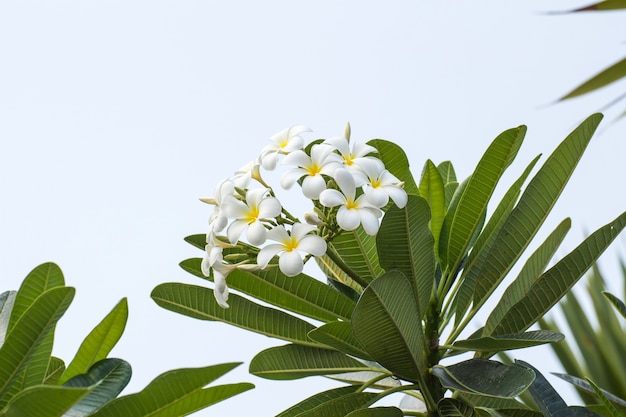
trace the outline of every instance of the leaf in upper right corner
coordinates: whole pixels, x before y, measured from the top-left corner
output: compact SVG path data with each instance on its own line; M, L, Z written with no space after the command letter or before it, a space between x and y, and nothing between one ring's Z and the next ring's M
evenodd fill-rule
M457 391L474 394L504 398L514 398L527 389L533 382L535 378L533 371L520 365L505 365L499 362L481 359L472 359L448 366L437 365L432 368L432 373L437 376L444 387Z
M563 100L579 96L591 92L614 82L626 76L626 57L620 61L615 63L589 79L559 99Z
M613 10L626 9L626 0L605 0L599 2L576 9L571 11L572 12L600 11L606 11Z
M615 296L609 292L604 291L603 293L605 297L609 300L622 316L624 318L626 318L626 304Z

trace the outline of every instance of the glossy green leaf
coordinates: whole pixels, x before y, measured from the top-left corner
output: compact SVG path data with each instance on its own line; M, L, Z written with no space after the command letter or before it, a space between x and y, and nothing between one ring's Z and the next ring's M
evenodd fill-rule
M352 279L356 280L359 284L364 286L380 275L385 271L380 266L376 245L376 238L367 234L361 226L353 231L345 231L338 235L329 243L327 252L333 261L345 270Z
M524 391L533 383L534 373L526 367L514 364L510 365L505 365L499 362L481 359L471 359L449 366L436 365L432 369L432 373L437 376L444 387L457 391L488 396L507 398L514 398Z
M345 395L341 397L327 401L311 410L298 414L298 417L317 417L340 416L345 416L355 410L367 407L375 402L378 398L378 394L370 392L357 392Z
M206 388L202 388L239 365L239 363L227 363L201 368L191 368L172 370L160 375L140 392L118 398L106 404L91 416L96 417L178 417L190 414L223 400L253 388L252 384L242 383L222 385Z
M431 160L428 159L423 170L419 188L420 195L427 201L430 207L431 211L430 229L434 239L435 254L438 259L438 251L439 237L446 211L446 204L444 187L445 183L438 169Z
M4 342L8 329L9 321L13 307L14 302L17 291L6 291L0 295L0 348Z
M623 318L626 318L626 304L615 296L609 292L604 291L603 294L611 303L617 310Z
M63 360L59 358L52 356L50 360L46 376L43 382L45 384L58 385L60 378L63 373L65 369L65 364Z
M626 57L620 61L610 66L592 77L565 95L559 99L564 100L585 94L605 86L618 80L626 76Z
M369 360L372 360L371 356L365 351L363 347L353 334L350 322L336 321L322 325L318 328L313 330L308 334L309 338L321 344L323 344L353 356Z
M456 341L453 346L455 350L473 351L480 352L492 352L519 349L528 347L537 346L543 344L561 341L564 337L561 333L544 330L540 330L514 334L481 337L473 339L462 340Z
M457 325L462 319L472 300L473 295L474 283L475 278L466 278L467 272L472 270L476 263L484 263L486 256L495 242L499 232L514 207L521 192L521 188L540 157L540 154L530 162L523 172L509 188L500 201L485 226L476 240L470 253L461 278L463 282L458 292L455 296L455 301L453 307L453 311L456 315L455 321Z
M212 320L224 322L254 332L299 344L318 346L315 342L308 339L307 334L316 327L298 318L281 311L259 305L235 294L231 294L228 301L231 308L225 309L218 305L211 289L180 283L163 283L154 288L150 297L160 306L168 310L194 318L202 320Z
M465 275L463 284L473 292L474 312L482 306L519 258L537 232L561 193L603 116L598 113L589 117L569 135L548 158L527 186L515 207L505 221L492 245L475 265ZM515 333L518 331L506 331L505 333Z
M83 388L92 388L88 395L84 397L70 408L64 415L64 417L84 417L91 414L108 402L116 398L129 382L132 374L130 364L120 359L112 358L108 359L104 359L91 366L87 373L77 375L65 382L64 387Z
M529 391L539 408L546 417L550 417L569 416L568 407L564 400L560 396L557 392L540 372L529 364L520 360L516 360L515 362L534 372L536 376L534 381L529 388Z
M439 415L447 417L480 417L480 415L471 405L460 399L452 398L443 398L438 404Z
M376 407L372 408L365 408L348 413L345 417L401 417L405 416L401 409L394 407Z
M69 408L88 394L90 390L86 388L69 388L61 386L51 385L40 385L31 387L24 390L11 399L5 408L0 411L0 417L62 417Z
M613 221L602 227L592 234L571 252L538 278L528 290L524 297L519 300L506 314L494 329L492 334L514 333L526 330L541 317L564 296L592 265L609 245L626 226L626 211Z
M377 157L383 161L386 169L399 179L404 182L404 188L408 194L417 194L419 193L417 185L410 170L408 159L403 149L395 143L381 139L374 139L367 142L368 145L375 147L378 151Z
M73 376L85 373L97 362L107 357L111 350L118 342L124 331L128 316L128 310L127 299L123 298L89 334L81 344L74 358L67 367L60 381L61 384L68 380Z
M338 319L349 319L355 305L353 301L333 288L306 274L299 274L293 277L286 277L278 268L268 270L251 272L239 270L232 271L228 276L228 286L257 299L314 319L326 322ZM181 262L181 268L198 276L203 276L200 268L202 259L192 258Z
M505 291L497 305L486 320L482 335L486 336L492 334L492 330L500 323L511 307L517 303L524 297L540 275L542 274L562 242L571 226L571 221L569 218L562 221L557 227L528 259L515 280L509 286Z
M421 313L410 282L402 272L395 270L386 273L372 282L365 290L358 302L352 317L353 334L369 354L380 364L402 378L414 382L425 370L425 343L420 321Z
M372 370L368 366L338 351L299 345L290 344L284 346L274 347L264 350L257 354L250 363L249 372L262 378L277 380L286 380L297 379L317 375L328 375L366 370Z
M48 290L41 294L22 315L6 338L4 343L0 349L0 407L4 406L9 399L4 394L10 390L11 386L26 367L39 347L69 306L75 293L74 289L69 287L57 287Z
M407 205L402 209L391 207L383 219L377 238L377 245L382 266L386 271L401 270L412 282L413 292L418 308L417 318L423 317L428 307L435 280L436 265L434 256L434 240L429 227L430 215L430 209L427 202L422 197L409 195Z
M334 400L356 391L361 387L354 385L331 389L318 393L300 402L278 414L276 417L295 417L301 414L301 413L309 411L320 405L329 401Z
M446 220L449 224L448 248L443 248L446 252L443 256L450 270L454 272L468 251L470 242L480 224L485 212L489 201L498 182L505 170L511 163L515 157L523 141L526 131L525 125L520 127L508 130L496 137L482 157L468 182L455 211L446 216Z

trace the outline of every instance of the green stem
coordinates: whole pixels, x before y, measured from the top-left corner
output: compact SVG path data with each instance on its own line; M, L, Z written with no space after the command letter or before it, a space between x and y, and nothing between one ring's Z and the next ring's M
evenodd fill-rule
M375 384L377 382L384 379L392 376L392 374L388 373L381 373L381 374L363 383L363 385L355 392L361 392Z
M342 269L343 272L360 285L364 288L368 285L368 282L364 280L349 267L338 255L334 249L329 246L326 252L326 254L338 267Z

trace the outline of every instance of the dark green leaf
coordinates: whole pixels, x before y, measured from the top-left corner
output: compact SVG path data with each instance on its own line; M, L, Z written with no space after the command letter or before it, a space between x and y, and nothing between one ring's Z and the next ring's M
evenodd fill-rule
M352 332L352 328L350 322L341 322L338 321L325 324L318 328L313 330L308 334L309 338L319 343L329 346L352 356L369 360L373 360L360 343L354 336Z
M332 389L318 393L298 403L277 415L276 417L294 417L306 411L309 411L318 406L324 403L344 396L353 393L359 389L359 386L351 385Z
M286 380L297 379L317 375L328 375L367 370L373 370L370 367L338 351L291 344L283 346L270 348L262 351L253 358L250 364L249 372L260 377L277 380Z
M529 391L539 408L541 410L545 417L552 417L569 416L568 407L566 403L538 370L527 363L517 359L515 362L534 372L536 376L534 381L529 388Z
M603 293L604 295L618 311L623 318L626 318L626 304L609 292L604 291Z
M43 382L45 384L58 385L59 380L65 369L65 364L63 360L59 358L52 356L50 360L46 376Z
M492 336L457 341L453 344L454 349L481 352L492 352L518 349L535 346L543 344L557 342L565 338L561 333L544 330L537 331L531 331L523 333Z
M401 417L405 416L401 409L394 407L377 407L373 408L365 408L348 413L345 417Z
M438 406L440 416L451 417L480 417L480 414L470 405L463 401L459 399L451 398L445 398L440 400Z
M296 417L317 417L340 416L344 416L353 411L373 404L378 398L378 394L369 392L357 392L334 399L330 400L320 405L309 411L301 413Z
M590 385L589 381L571 375L558 373L551 373L554 375L590 393L595 393L594 388ZM624 408L626 408L626 400L623 399L605 390L602 390L603 395L611 402Z

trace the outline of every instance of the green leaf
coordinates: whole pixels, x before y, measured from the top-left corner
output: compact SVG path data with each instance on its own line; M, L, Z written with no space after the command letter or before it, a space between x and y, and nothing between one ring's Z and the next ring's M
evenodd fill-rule
M358 302L352 317L352 326L354 335L370 355L383 366L404 379L415 382L419 376L425 372L425 357L424 353L425 343L420 321L421 314L410 283L404 274L397 270L386 273L372 282L365 290Z
M626 76L626 58L610 66L592 77L559 99L564 100L585 94L605 86L618 80Z
M515 362L534 372L536 376L534 381L529 388L529 391L539 408L546 417L569 416L568 410L568 406L546 379L538 370L522 360L516 360Z
M623 318L626 318L626 304L619 299L614 295L609 292L605 291L601 292L611 303L618 311Z
M386 271L401 270L412 282L414 298L418 308L417 318L423 317L428 307L435 280L436 265L434 255L434 240L429 227L430 209L427 202L422 197L409 195L407 205L402 209L391 207L383 219L377 238L377 245L382 266Z
M468 182L455 211L446 216L446 222L450 223L449 230L448 245L443 255L447 262L447 266L450 271L455 271L469 249L470 242L486 211L487 205L500 178L515 157L521 145L526 132L525 125L514 129L509 129L498 136L491 144L479 162Z
M276 380L286 380L297 379L317 375L328 375L367 370L373 370L370 367L340 352L321 348L289 344L284 346L274 347L262 351L255 356L250 363L249 372L259 377Z
M457 182L457 179L455 171L451 161L445 161L436 166L445 185L453 182Z
M338 257L342 264L338 266L348 269L352 273L348 275L354 278L358 277L358 283L364 286L383 273L384 271L381 267L378 256L375 237L367 234L361 226L353 231L345 231L338 235L329 243L327 253L332 251L337 255L331 259L335 260Z
M589 380L585 380L571 375L558 373L551 373L554 375L590 393L595 393L595 391ZM603 395L610 401L614 404L626 409L626 400L623 399L605 390L601 390Z
M454 398L444 398L439 401L438 408L440 416L453 417L480 417L480 414L469 404L462 400Z
M457 341L452 345L455 350L473 351L480 352L492 352L518 349L535 346L543 344L561 341L564 337L561 333L545 330L531 331L523 333L492 336Z
M79 401L90 392L88 388L70 388L52 385L40 385L28 388L18 393L0 413L0 417L61 417L71 406Z
M120 359L112 358L110 359L104 359L94 364L86 373L78 375L70 379L62 385L67 387L82 388L92 388L91 392L77 403L72 406L64 415L64 417L84 417L91 414L108 402L116 398L120 392L124 389L130 380L132 372L130 364Z
M318 393L300 402L278 414L276 417L295 417L306 411L309 411L322 404L327 402L344 396L353 393L359 389L359 386L351 385L332 389Z
M277 268L266 270L251 272L239 270L232 271L228 276L228 287L234 289L263 301L308 317L325 322L340 318L348 320L356 304L350 299L331 287L306 274L299 274L293 277L286 276ZM180 263L181 267L197 276L202 276L201 267L202 258L191 258Z
M34 354L69 306L75 293L74 289L69 287L57 287L48 290L38 297L26 311L22 314L10 333L6 336L5 342L0 349L0 407L4 406L9 399L5 395L32 358Z
M506 290L494 309L489 316L485 324L482 335L486 336L492 334L492 330L500 323L511 307L522 299L536 280L542 274L571 227L571 221L569 218L562 221L557 227L540 246L529 258L520 272L518 276Z
M194 234L196 235L191 235L184 238L185 241L195 247L203 251L205 250L206 242L206 234Z
M473 291L474 312L482 306L519 258L539 229L564 188L603 116L598 113L589 117L566 138L549 157L527 186L518 203L507 218L493 243L476 264L464 275L463 284ZM515 330L502 333L516 333Z
M172 370L158 376L145 388L141 392L121 397L111 401L94 413L91 417L178 417L190 414L230 397L253 388L252 384L242 383L222 385L206 388L202 388L239 365L241 363L227 363L201 368L191 368Z
M444 181L438 169L431 160L427 160L422 175L419 192L422 197L426 199L431 209L430 229L434 239L435 256L438 258L438 252L439 238L446 211L446 203L444 187Z
M365 408L351 412L344 417L401 417L405 416L401 409L394 407L376 407L374 408Z
M540 318L566 294L591 266L608 246L626 226L626 211L612 222L600 228L586 239L576 248L551 268L539 277L526 293L507 313L493 330L493 334L515 333L526 330Z
M623 414L617 410L617 409L612 403L609 399L600 388L596 385L587 377L587 381L592 388L596 395L602 402L611 417L623 417Z
M611 10L626 9L626 0L604 0L578 9L572 10L572 12L593 11L604 11Z
M533 383L534 377L533 371L519 365L505 365L498 362L481 359L471 359L449 366L436 365L432 369L432 373L437 376L444 387L457 391L488 396L507 398L514 398L524 391Z
M59 384L59 380L65 369L65 364L63 360L59 358L55 357L51 357L46 375L46 376L43 382L44 384L57 385Z
M123 298L89 334L81 344L74 358L67 367L60 380L61 384L74 376L88 372L92 365L101 360L107 357L110 352L119 340L124 331L128 316L128 310L127 299Z
M316 327L298 318L281 311L259 305L234 294L229 295L229 302L230 308L225 309L218 305L214 298L213 291L207 288L180 283L163 283L154 288L150 297L160 306L168 310L194 318L202 320L212 320L224 322L254 332L303 345L319 346L307 338L307 334Z
M377 156L384 164L386 169L403 182L404 182L404 188L408 194L419 194L417 184L416 184L409 167L408 159L403 149L395 143L381 139L374 139L367 142L368 145L375 147L379 151Z
M334 399L330 400L310 410L297 415L297 417L316 417L339 416L345 416L351 412L360 408L367 407L375 402L379 398L378 394L370 392L356 392Z
M353 334L350 322L336 321L322 325L318 328L313 330L308 334L309 338L321 344L323 344L350 355L368 360L372 360L371 356L365 351L363 347Z
M17 291L6 291L0 295L0 348L4 342L8 329L9 321L13 307L14 302Z

